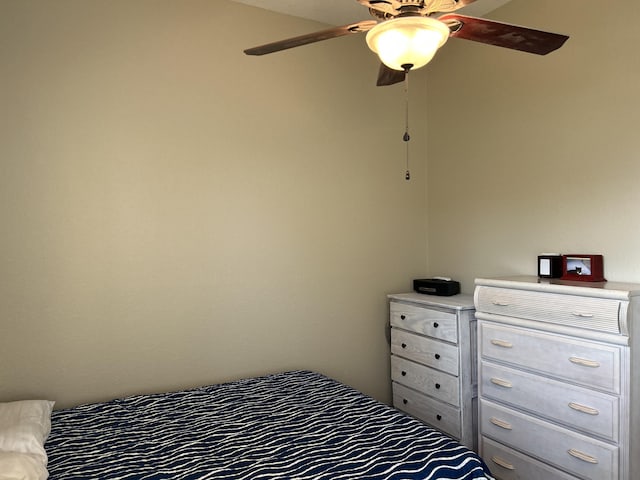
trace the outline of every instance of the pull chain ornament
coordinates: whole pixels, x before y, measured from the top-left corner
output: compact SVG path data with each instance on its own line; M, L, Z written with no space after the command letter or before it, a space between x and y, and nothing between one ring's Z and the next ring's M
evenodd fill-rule
M409 167L409 155L410 157L409 148L410 135L409 132L409 73L412 65L402 65L405 70L405 89L404 87L405 95L405 131L403 135L403 140L406 146L406 165L405 180L409 181L411 179L411 175Z

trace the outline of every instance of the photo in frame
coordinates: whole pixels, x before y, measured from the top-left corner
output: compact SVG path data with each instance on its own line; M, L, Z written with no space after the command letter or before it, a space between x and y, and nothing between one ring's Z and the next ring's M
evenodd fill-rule
M603 265L603 256L595 254L568 254L562 256L562 280L570 280L590 282L598 282L605 281Z

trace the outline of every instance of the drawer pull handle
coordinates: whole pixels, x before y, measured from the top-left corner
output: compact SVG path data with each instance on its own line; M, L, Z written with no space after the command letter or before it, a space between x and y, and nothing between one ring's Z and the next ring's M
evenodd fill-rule
M503 301L495 300L491 302L494 304L492 305L503 307L509 306L509 303Z
M407 346L407 344L406 343L402 343L401 346L401 348L405 349Z
M436 353L435 355L435 359L439 360L441 357L441 355Z
M407 399L403 399L402 401L404 405L408 404L408 400Z
M503 387L508 388L512 388L512 383L506 380L501 379L499 378L493 377L489 380L494 384Z
M591 360L573 356L569 358L569 361L575 364L587 367L596 368L600 366L600 363L596 361Z
M401 320L405 320L406 318L407 317L403 314L400 316Z
M438 421L441 421L442 419L442 415L438 414L437 413L436 417Z
M510 342L502 340L496 339L492 339L491 342L491 344L497 346L505 348L512 348L513 346L514 345Z
M577 312L572 312L572 315L579 317L588 318L593 318L594 316L595 315L591 313Z
M508 430L512 430L512 425L509 423L503 420L493 417L491 417L490 421L495 425L501 428Z
M598 460L594 457L592 456L574 449L568 449L568 454L576 458L585 462L593 464L597 464Z
M441 387L442 386L438 383L435 383L435 387L436 389L440 389Z
M510 470L515 470L515 467L511 464L507 462L507 461L496 456L492 456L491 459L493 462L503 468Z
M574 410L591 415L599 415L599 411L595 408L586 406L575 402L569 402L568 406Z
M407 374L407 372L406 371L402 371L401 374L402 376L406 376Z
M434 322L433 324L434 328L438 328L439 327L439 323L438 322Z

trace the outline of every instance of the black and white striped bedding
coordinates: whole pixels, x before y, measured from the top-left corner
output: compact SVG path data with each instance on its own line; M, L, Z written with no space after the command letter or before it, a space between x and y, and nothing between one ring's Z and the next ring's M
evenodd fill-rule
M50 480L87 479L346 479L491 479L481 459L464 446L425 425L338 382L313 372L295 371L164 394L141 395L53 412L52 430L45 446L49 457Z

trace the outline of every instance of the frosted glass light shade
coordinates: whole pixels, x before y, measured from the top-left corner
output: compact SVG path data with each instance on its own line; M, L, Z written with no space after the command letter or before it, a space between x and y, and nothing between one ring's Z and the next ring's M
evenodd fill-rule
M366 40L370 49L377 54L382 62L391 69L404 71L403 65L410 65L412 69L417 69L427 64L433 57L438 49L445 43L449 36L450 30L444 23L428 17L414 16L396 18L382 22L375 26L367 33Z

